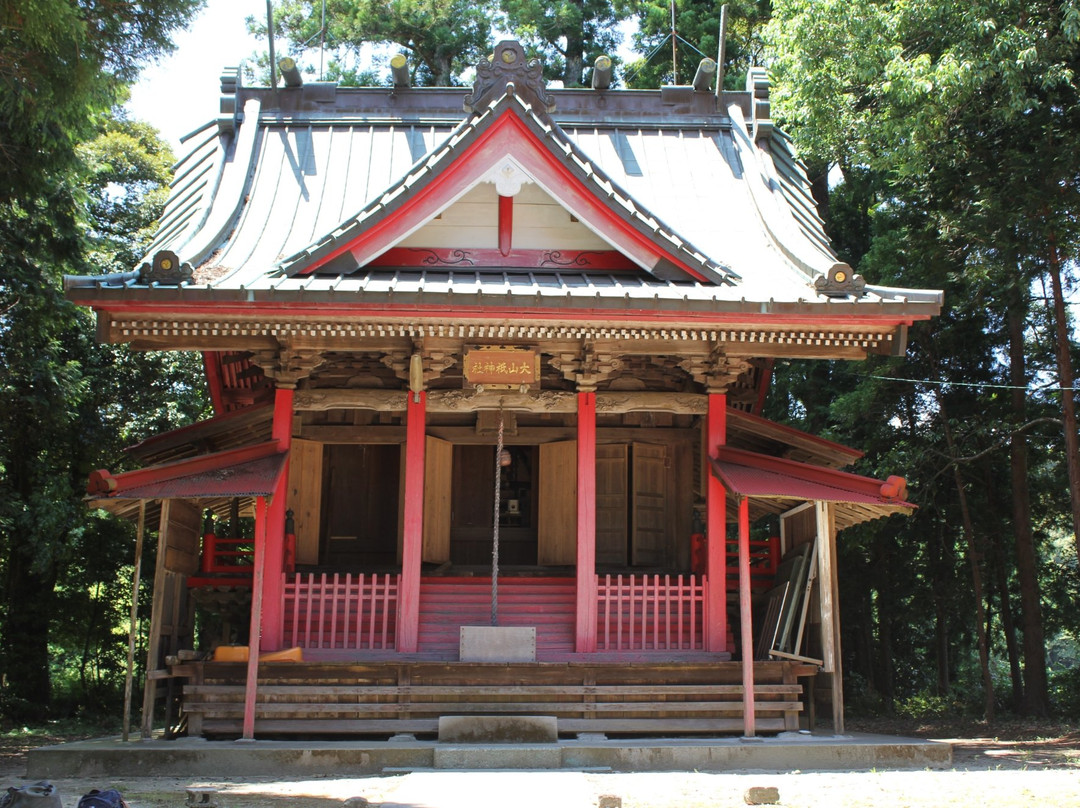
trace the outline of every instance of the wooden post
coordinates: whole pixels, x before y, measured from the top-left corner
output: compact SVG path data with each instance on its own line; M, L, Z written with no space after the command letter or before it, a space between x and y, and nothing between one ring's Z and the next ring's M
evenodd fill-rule
M139 509L132 587L132 600L130 612L129 643L126 675L125 680L122 737L123 742L129 741L131 711L131 700L134 672L134 660L137 630L137 615L141 568L141 560L144 538L146 506L146 500L139 500Z
M707 567L705 600L707 612L705 616L706 650L715 653L732 650L727 647L727 585L725 568L726 536L726 492L722 483L712 472L706 459L707 497L706 534L707 548ZM713 458L726 442L726 393L709 393L705 446L706 457Z
M171 506L171 500L163 500L161 504L152 601L150 629L148 639L146 669L147 674L144 686L144 697L142 715L141 738L145 740L151 740L157 681L148 675L158 667L161 650L161 636L166 585L166 577L167 537Z
M266 563L262 601L263 610L261 646L264 651L281 650L283 643L284 545L288 480L288 459L286 459L269 502L266 531ZM280 451L288 451L291 446L293 388L278 387L275 392L275 398L272 428L272 439L278 441Z
M422 552L425 452L426 391L408 392L407 412L404 521L401 581L398 594L397 639L397 651L405 653L416 653L418 642L420 583Z
M817 537L821 617L822 671L830 674L831 678L833 720L834 734L844 733L844 717L838 598L838 584L836 554L836 532L834 526L834 516L831 506L825 502L817 501L815 507Z
M577 509L576 572L577 594L576 612L577 616L575 646L577 653L592 653L596 651L597 613L596 546L596 392L578 392L577 452Z
M261 646L262 619L267 561L267 535L268 511L266 498L261 496L256 499L256 507L254 545L255 546L249 638L249 651L246 680L242 734L242 740L249 741L254 740L254 719L257 690L258 662Z
M740 622L742 667L744 728L744 737L753 737L755 733L754 650L750 578L750 535L749 498L741 497L738 503L738 543Z

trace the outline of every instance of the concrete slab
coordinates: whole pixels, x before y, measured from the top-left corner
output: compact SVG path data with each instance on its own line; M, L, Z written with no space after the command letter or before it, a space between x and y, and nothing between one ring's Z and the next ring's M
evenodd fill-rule
M455 767L463 768L486 760L484 768L545 768L626 771L812 771L922 768L948 768L952 762L952 747L948 743L863 734L847 735L786 733L749 742L736 738L619 739L562 740L544 747L544 756L528 754L524 766L512 750L518 748L534 751L526 745L470 745L468 754L451 751L453 746L430 741L209 741L199 738L122 742L118 737L41 747L28 753L27 778L168 776L207 778L271 775L311 776L376 774L388 769L411 771L435 769L437 748L443 768L456 758Z
M487 746L474 744L446 746L440 744L434 748L433 764L435 769L446 770L533 770L539 769L556 770L563 768L562 759L562 751L557 745L509 745Z
M536 627L490 626L461 626L459 640L459 657L461 662L536 662Z

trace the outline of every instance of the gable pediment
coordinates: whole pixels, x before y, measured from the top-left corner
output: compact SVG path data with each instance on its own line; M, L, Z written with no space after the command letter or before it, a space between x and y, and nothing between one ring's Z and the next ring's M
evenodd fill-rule
M540 265L546 252L575 253L602 253L604 262L639 268L659 279L731 284L735 275L707 259L617 187L574 146L553 123L546 122L510 92L483 111L469 118L396 184L320 242L281 263L288 276L329 273L346 275L377 264L380 257L394 250L392 265L400 266L410 250L471 250L488 254L476 264L506 267Z

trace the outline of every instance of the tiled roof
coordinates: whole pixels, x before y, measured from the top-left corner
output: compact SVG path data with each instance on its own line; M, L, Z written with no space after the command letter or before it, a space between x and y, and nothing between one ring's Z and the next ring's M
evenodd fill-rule
M191 136L192 151L177 164L173 189L159 231L141 271L110 276L67 279L68 288L95 291L183 288L186 300L222 300L259 291L312 300L324 292L340 303L378 304L385 296L409 296L435 306L442 299L481 305L594 305L617 309L632 301L706 309L798 306L809 312L842 302L876 315L881 305L922 317L938 313L940 292L868 286L861 293L819 292L814 283L837 265L812 198L805 172L783 132L754 123L750 93L687 93L673 103L662 92L566 90L550 92L557 111L535 110L517 93L503 93L467 116L460 113L463 90L341 88L310 85L278 90L238 88L236 105L243 110L234 131L200 130ZM574 176L624 222L689 267L702 270L698 281L676 273L660 277L645 272L529 272L494 268L469 272L406 267L392 270L331 264L306 275L311 266L405 204L412 193L449 165L500 114L516 114ZM146 269L162 250L172 251L193 273L187 280L156 280ZM755 142L759 129L770 133Z

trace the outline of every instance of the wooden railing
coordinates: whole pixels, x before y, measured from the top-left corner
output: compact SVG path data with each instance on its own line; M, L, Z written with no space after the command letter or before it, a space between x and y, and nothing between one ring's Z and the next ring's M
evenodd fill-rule
M397 601L400 579L398 574L322 574L286 574L283 591L284 637L288 645L311 649L350 649L389 650L394 648Z
M598 576L598 624L597 651L639 651L702 650L704 579L695 575L620 575Z

